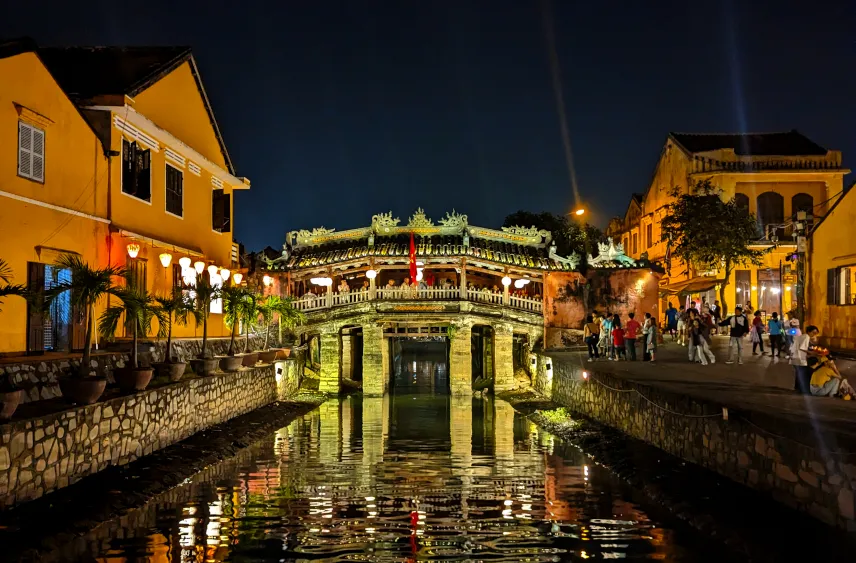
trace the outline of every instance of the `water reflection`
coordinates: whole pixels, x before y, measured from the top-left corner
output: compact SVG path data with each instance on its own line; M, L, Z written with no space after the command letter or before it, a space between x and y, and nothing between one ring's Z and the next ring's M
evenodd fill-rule
M377 398L348 398L330 401L243 453L238 461L225 462L218 473L216 467L126 517L100 529L52 559L115 561L422 561L426 560L567 561L594 558L640 558L703 561L675 532L662 528L629 499L629 492L605 470L590 463L586 457L516 415L508 403L488 399L398 394Z

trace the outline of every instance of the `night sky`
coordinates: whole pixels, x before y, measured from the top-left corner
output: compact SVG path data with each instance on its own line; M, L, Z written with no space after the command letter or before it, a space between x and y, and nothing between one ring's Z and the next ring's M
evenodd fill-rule
M0 37L31 36L44 45L191 45L238 174L252 179L252 190L236 195L235 237L250 249L281 245L287 230L322 226L344 229L368 225L372 214L391 210L404 221L420 205L435 220L453 208L468 214L472 225L499 226L506 214L518 210L566 212L575 205L565 158L551 72L543 2L519 0L328 1L274 2L109 2L98 0L59 9L41 2L4 4ZM856 151L856 1L577 2L553 0L552 17L579 190L594 222L604 225L610 216L624 213L631 193L645 191L668 131L723 132L799 130L823 146L844 151L844 164L853 168Z

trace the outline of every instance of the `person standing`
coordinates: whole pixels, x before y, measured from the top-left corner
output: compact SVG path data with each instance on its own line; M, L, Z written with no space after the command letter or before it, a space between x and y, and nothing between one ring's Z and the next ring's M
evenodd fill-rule
M710 307L710 312L713 319L713 323L714 327L718 327L719 323L722 319L722 310L718 300L715 300L713 304Z
M692 319L690 329L690 340L697 356L698 361L703 365L708 365L708 358L711 364L715 363L715 356L710 348L710 327L703 322L701 318L696 317ZM695 358L691 357L691 361L695 361Z
M697 348L698 344L697 339L694 339L692 334L695 321L700 320L696 309L691 307L691 308L687 310L687 317L685 323L686 338L688 349L688 360L691 362L697 362Z
M752 354L757 356L756 347L760 347L760 354L764 356L763 336L764 326L760 311L755 311L752 323L752 329L751 338L753 346L752 347Z
M628 355L630 361L637 361L636 352L636 345L637 337L641 328L641 326L639 322L635 320L635 313L633 312L628 313L629 319L625 328L625 345Z
M677 319L677 326L676 330L678 343L683 346L686 346L686 332L687 312L683 304L680 308Z
M804 394L811 394L810 390L811 370L808 365L808 359L815 355L811 350L812 341L816 340L819 333L818 327L812 325L808 325L804 333L794 336L794 340L791 349L791 363L794 367L794 391Z
M598 347L599 347L601 356L605 356L609 360L611 360L611 335L612 321L608 311L607 311L601 319L600 326L599 343Z
M730 338L729 347L729 356L726 364L734 364L734 352L736 351L737 364L743 364L742 360L743 338L749 330L749 323L747 317L743 314L742 307L738 306L735 309L735 313L719 323L719 326L724 326L729 327L729 334Z
M673 335L673 341L676 337L677 323L678 315L678 311L674 307L672 303L670 302L666 311L666 328L669 334Z
M643 332L646 336L645 343L645 361L654 362L655 360L655 355L657 344L657 327L650 313L646 312L645 315L645 320L643 326Z
M622 359L626 360L624 344L625 344L624 330L621 325L620 316L616 313L613 317L612 326L612 343L613 347L612 352L612 359L616 361Z
M785 343L789 361L792 358L791 353L795 337L799 336L801 333L799 326L799 319L795 318L790 318L786 326Z
M588 350L588 361L591 362L599 358L598 346L600 327L598 323L596 323L592 315L588 315L584 327L584 337Z
M773 311L771 319L768 322L768 328L771 352L771 356L779 358L781 357L782 340L784 329L782 321L778 317L778 313Z

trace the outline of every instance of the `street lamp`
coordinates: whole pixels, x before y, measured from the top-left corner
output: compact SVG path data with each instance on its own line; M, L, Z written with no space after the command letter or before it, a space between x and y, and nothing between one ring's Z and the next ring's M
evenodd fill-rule
M578 209L573 212L573 213L578 216L583 216L581 215L585 214L585 209L581 208Z

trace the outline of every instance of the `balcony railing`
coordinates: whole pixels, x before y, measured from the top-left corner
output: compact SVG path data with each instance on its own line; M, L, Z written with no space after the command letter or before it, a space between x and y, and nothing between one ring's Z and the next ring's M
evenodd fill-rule
M456 288L431 288L417 289L383 288L375 290L375 300L384 301L401 300L440 301L457 301L461 299L461 289ZM371 301L371 293L368 289L348 292L317 295L308 294L294 301L295 308L305 312L314 311L335 307L364 302ZM540 298L509 295L507 306L517 309L538 313L542 313L542 302ZM504 294L475 290L465 290L465 300L474 302L498 305L504 305Z

